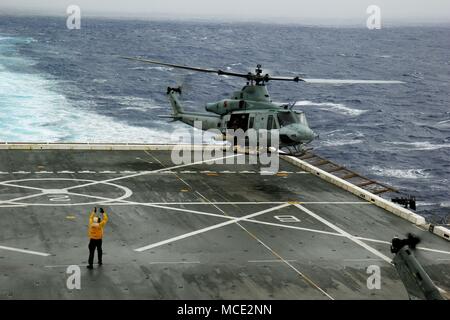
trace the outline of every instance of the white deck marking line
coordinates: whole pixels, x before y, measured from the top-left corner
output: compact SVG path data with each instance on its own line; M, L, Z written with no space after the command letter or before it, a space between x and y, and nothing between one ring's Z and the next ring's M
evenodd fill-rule
M342 229L320 216L314 213L301 205L296 204L293 206L295 206L312 217L326 225L339 233L340 233L346 237L350 240L362 247L373 254L379 257L385 261L390 264L392 264L392 259L388 257L374 248L368 245Z
M391 242L382 240L373 239L361 237L355 237L356 239L366 241L378 243L387 244L389 244L390 246Z
M145 150L144 149L144 153L153 158L153 160L154 160L159 163L162 167L165 167L165 165L158 159L152 155L149 151Z
M8 208L23 207L28 207L28 205L21 204L17 204L3 205L0 204L0 208Z
M70 266L72 265L48 265L49 266L44 266L44 268L62 268L62 267L66 268ZM71 264L74 265L78 265L74 263L75 264Z
M450 252L448 251L446 251L434 249L422 247L417 247L418 250L428 251L430 252L439 253L446 254L450 255Z
M383 261L382 259L378 259L372 258L374 259L369 259L365 258L367 259L345 259L342 261L357 262L372 261Z
M278 259L276 260L252 260L246 261L249 263L282 263L283 261ZM286 260L284 261L291 262L297 262L297 260Z
M37 194L31 195L16 198L7 200L0 200L0 204L6 203L10 204L14 204L15 201L28 199L41 196L45 194L42 193Z
M72 171L65 170L61 171L58 171L57 174L73 174L76 172Z
M34 173L38 174L54 174L54 172L52 171L38 171Z
M289 203L285 201L283 202L244 202L246 203L232 202L229 203L225 202L213 202L209 203L205 202L151 202L145 203L141 202L125 203L120 203L110 204L119 206L124 205L135 205L133 204L140 205L214 205L212 204L219 205L273 205L278 204Z
M229 158L234 157L242 156L242 154L233 154L233 155L205 160L200 161L187 164L170 167L158 169L150 171L145 171L130 175L119 177L103 180L89 183L71 187L65 189L68 190L75 189L103 183L107 182L111 182L121 180L132 178L145 175L152 173L162 172L171 170L173 169L182 168L209 162L212 162Z
M0 183L0 185L8 186L13 187L21 188L25 189L29 189L34 190L42 191L45 189L33 187L20 185L13 184L5 182L4 183Z
M16 172L12 172L12 174L31 174L31 172L21 171L14 171Z
M254 213L241 217L232 219L228 221L217 224L201 229L191 232L178 236L165 240L152 244L136 249L134 250L138 252L143 252L148 250L154 248L167 244L184 239L197 235L213 230L215 230L233 224L240 221L262 215L266 213L274 211L279 210L291 205L289 204L283 204L278 206L268 209Z
M269 202L209 202L150 202L137 202L120 200L123 202L121 203L116 203L110 204L115 206L138 205L197 205L270 205L288 203L293 203L289 201ZM303 202L302 200L301 204L334 204L338 205L340 204L345 205L350 204L371 205L371 203L365 202L329 202L325 203L311 202ZM103 199L113 200L115 199L105 198ZM86 194L82 196L87 196ZM61 204L62 206L65 204ZM178 179L182 180L181 178Z
M42 256L46 257L51 255L52 254L40 252L28 250L15 248L4 246L0 246L0 250L4 250L16 252L28 254Z
M300 201L300 203L305 204L347 204L353 204L368 205L372 205L372 203L366 201L364 202L360 201L356 201L352 202L353 201L339 202L325 202L327 201L321 202L306 202Z
M198 261L175 261L173 262L149 262L150 265L169 264L199 264L202 262Z
M81 266L86 264L81 264L78 262L76 263L65 265L48 265L43 267L46 268L66 268L70 266L76 265Z
M250 219L246 219L244 221L246 222L250 222L259 224L272 226L276 227L280 227L284 228L310 232L322 234L344 237L342 234L333 232L325 231L320 230L294 226L267 222L258 220Z
M140 160L147 163L152 164L154 163L145 159L139 158L141 157L136 157L137 160Z

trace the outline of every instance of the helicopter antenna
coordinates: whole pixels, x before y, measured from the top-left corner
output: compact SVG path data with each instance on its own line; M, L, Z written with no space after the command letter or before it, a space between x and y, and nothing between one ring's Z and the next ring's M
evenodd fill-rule
M224 75L243 78L246 79L249 84L263 85L270 81L284 81L297 82L316 84L330 84L334 85L341 84L398 84L405 83L401 81L379 80L364 80L342 79L309 79L298 76L292 77L288 77L272 76L268 74L263 74L262 66L258 64L255 70L255 73L250 72L246 73L238 73L226 71L204 68L186 66L182 65L172 64L151 60L142 58L130 57L120 57L129 60L165 66L181 69L220 75Z

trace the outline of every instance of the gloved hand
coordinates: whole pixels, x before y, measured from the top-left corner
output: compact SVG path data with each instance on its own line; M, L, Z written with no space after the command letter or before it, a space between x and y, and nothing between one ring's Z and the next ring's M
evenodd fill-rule
M97 208L95 206L94 210L95 214L97 212Z
M102 208L100 208L100 213L103 214L104 213L104 209Z

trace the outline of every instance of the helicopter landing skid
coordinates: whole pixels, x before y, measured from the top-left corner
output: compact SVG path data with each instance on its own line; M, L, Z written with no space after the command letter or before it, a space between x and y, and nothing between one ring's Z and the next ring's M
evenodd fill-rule
M300 145L291 145L289 146L285 146L281 148L280 149L280 150L289 154L289 155L296 156L296 157L304 155L306 152L311 150L313 149L307 148L309 149L305 149Z

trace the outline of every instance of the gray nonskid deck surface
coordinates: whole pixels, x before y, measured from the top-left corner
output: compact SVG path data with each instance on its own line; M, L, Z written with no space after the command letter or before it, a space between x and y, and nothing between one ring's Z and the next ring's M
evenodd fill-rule
M394 268L390 263L389 241L395 236L413 232L423 239L416 254L436 284L444 290L450 290L450 250L448 242L305 172L286 162L280 162L281 174L270 176L259 174L259 165L226 165L202 163L190 166L173 168L169 151L21 151L1 150L0 158L0 299L33 299L99 298L104 299L407 299L407 294ZM84 267L87 261L87 223L89 212L94 206L103 206L110 214L104 237L104 265L89 271ZM82 266L81 290L68 290L66 268L70 265ZM381 290L367 289L367 268L372 265L381 267ZM166 171L139 173L162 169Z

